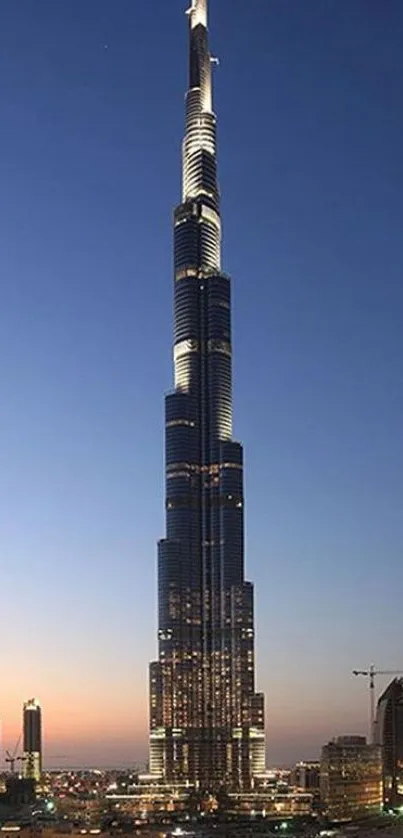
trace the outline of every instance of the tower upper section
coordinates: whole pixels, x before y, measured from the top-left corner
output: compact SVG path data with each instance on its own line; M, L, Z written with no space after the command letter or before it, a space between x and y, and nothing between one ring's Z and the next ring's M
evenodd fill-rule
M182 206L177 210L176 223L183 224L187 220L191 222L187 232L189 236L189 245L186 249L190 262L185 267L194 267L194 255L190 258L195 248L195 242L191 245L191 225L198 221L200 225L200 244L197 248L198 256L198 266L202 271L221 270L221 225L219 211L219 193L217 173L216 140L216 119L213 111L212 90L212 59L209 47L207 24L208 19L207 0L192 0L192 6L188 9L189 25L189 79L186 97L186 111L185 134L182 149ZM182 270L185 266L182 259L176 268ZM184 250L181 244L182 255Z
M200 24L206 28L208 24L208 17L207 0L192 0L192 5L189 12L191 19L191 25L193 29Z

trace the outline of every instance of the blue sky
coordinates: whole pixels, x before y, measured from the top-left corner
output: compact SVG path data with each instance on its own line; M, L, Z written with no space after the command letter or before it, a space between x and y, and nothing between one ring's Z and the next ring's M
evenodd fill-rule
M156 541L163 533L163 393L172 385L171 212L180 195L180 156L187 55L187 31L183 0L143 2L136 0L2 0L0 34L0 264L1 268L0 547L2 562L3 683L0 694L6 743L18 736L21 701L36 693L43 702L49 764L56 753L83 764L143 759L146 753L147 665L156 652ZM316 755L321 744L335 734L366 731L368 711L366 684L353 681L350 670L374 662L382 668L403 667L401 591L403 456L402 283L403 137L403 8L400 0L310 0L210 0L212 49L221 59L215 74L224 223L224 267L234 278L235 434L245 444L247 507L247 569L256 585L258 684L267 694L268 761L283 762Z

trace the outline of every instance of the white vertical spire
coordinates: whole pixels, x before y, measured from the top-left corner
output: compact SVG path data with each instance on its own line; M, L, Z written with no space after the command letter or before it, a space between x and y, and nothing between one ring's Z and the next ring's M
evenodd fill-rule
M208 15L208 0L192 0L192 5L190 10L191 18L191 24L193 29L200 24L207 28Z

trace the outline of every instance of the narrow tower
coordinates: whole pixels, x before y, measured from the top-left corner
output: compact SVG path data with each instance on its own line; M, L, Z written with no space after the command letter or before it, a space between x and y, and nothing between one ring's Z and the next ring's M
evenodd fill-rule
M31 699L24 703L23 710L23 736L24 758L24 775L25 777L39 781L41 776L42 768L42 738L41 709L37 699Z
M188 12L190 47L182 173L182 201L174 213L174 391L166 397L166 538L160 542L158 554L159 658L150 665L150 772L170 782L187 781L201 788L251 788L254 775L265 770L264 695L255 692L253 586L244 577L244 531L243 452L240 444L232 440L231 279L221 271L221 225L216 150L216 121L212 101L212 60L208 43L207 0L193 0Z

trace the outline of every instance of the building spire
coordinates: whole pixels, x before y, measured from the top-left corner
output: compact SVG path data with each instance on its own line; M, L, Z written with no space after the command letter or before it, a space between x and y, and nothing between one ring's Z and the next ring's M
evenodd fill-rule
M190 23L190 68L189 89L200 88L200 102L201 110L205 112L212 112L212 61L208 41L208 33L207 29L208 15L208 0L192 0L192 4L188 11Z
M189 85L186 97L186 128L183 146L183 201L200 200L208 204L217 212L214 249L214 263L210 267L220 269L220 254L219 192L217 178L216 139L216 122L213 110L212 60L209 48L207 25L207 8L208 0L193 0L188 12L190 20Z
M192 29L199 25L201 25L207 28L208 18L208 0L192 0L192 5L189 11L191 18L191 23Z

